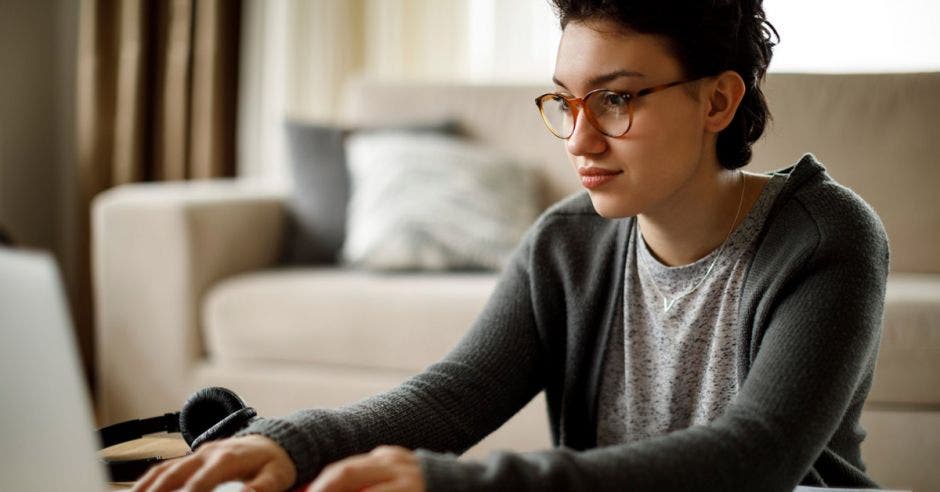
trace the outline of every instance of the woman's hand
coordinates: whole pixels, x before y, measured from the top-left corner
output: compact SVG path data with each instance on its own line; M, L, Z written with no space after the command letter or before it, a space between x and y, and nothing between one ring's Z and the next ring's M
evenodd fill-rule
M426 486L417 458L413 452L402 447L388 446L381 446L366 454L351 457L329 464L305 490L310 492L425 492Z
M296 469L287 452L271 439L258 435L250 435L205 443L191 455L155 466L134 485L132 492L155 492L181 489L190 492L211 492L216 485L230 481L240 480L256 492L280 492L288 489L296 479Z

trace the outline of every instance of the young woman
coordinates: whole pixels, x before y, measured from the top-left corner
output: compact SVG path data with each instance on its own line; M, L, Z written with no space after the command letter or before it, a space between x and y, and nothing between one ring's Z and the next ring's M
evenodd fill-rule
M792 490L796 484L871 486L858 449L864 433L857 422L869 388L878 344L888 263L887 240L879 218L857 195L833 181L811 154L777 173L763 175L741 172L769 116L760 86L773 45L760 0L662 1L555 0L563 29L554 76L556 90L536 100L549 130L561 139L586 190L545 211L516 252L487 306L467 336L444 359L392 391L337 410L309 410L253 424L235 438L208 444L190 457L155 468L134 490L207 490L224 480L239 479L257 491L282 490L314 480L310 491L531 490ZM493 431L544 389L556 448L536 453L497 453L484 462L458 461L455 456Z

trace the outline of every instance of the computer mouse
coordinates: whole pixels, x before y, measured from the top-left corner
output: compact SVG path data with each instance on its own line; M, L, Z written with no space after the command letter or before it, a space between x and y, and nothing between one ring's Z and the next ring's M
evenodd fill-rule
M230 481L217 485L213 490L213 492L243 492L246 486L243 482L239 481Z

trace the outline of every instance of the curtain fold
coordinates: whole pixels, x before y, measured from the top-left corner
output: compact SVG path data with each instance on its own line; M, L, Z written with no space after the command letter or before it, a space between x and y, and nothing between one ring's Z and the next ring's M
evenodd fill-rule
M235 0L82 0L79 12L79 26L76 123L77 127L78 202L75 207L77 230L77 288L72 305L86 372L91 377L93 368L92 287L90 277L90 205L95 194L123 183L233 176L235 168L235 137L241 1Z

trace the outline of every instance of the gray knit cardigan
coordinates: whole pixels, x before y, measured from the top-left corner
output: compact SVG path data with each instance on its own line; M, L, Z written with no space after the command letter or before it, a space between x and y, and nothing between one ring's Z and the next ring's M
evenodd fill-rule
M420 450L418 454L429 491L458 490L645 490L790 491L798 484L841 486L874 486L865 473L859 446L864 436L858 419L870 385L880 337L889 252L886 235L878 216L857 194L835 182L809 153L794 166L777 172L789 175L758 238L758 248L743 285L740 320L740 390L727 412L715 421L634 443L600 448L596 447L596 405L604 350L617 314L621 310L626 237L634 218L610 220L598 216L584 191L548 209L531 229L505 269L488 304L461 342L443 359L394 389L343 408L303 410L283 418L260 420L241 433L267 435L285 448L298 468L298 484L311 480L327 463L389 443ZM458 460L452 453L462 453L506 421L542 390L546 393L554 449L530 453L499 452L482 461Z

